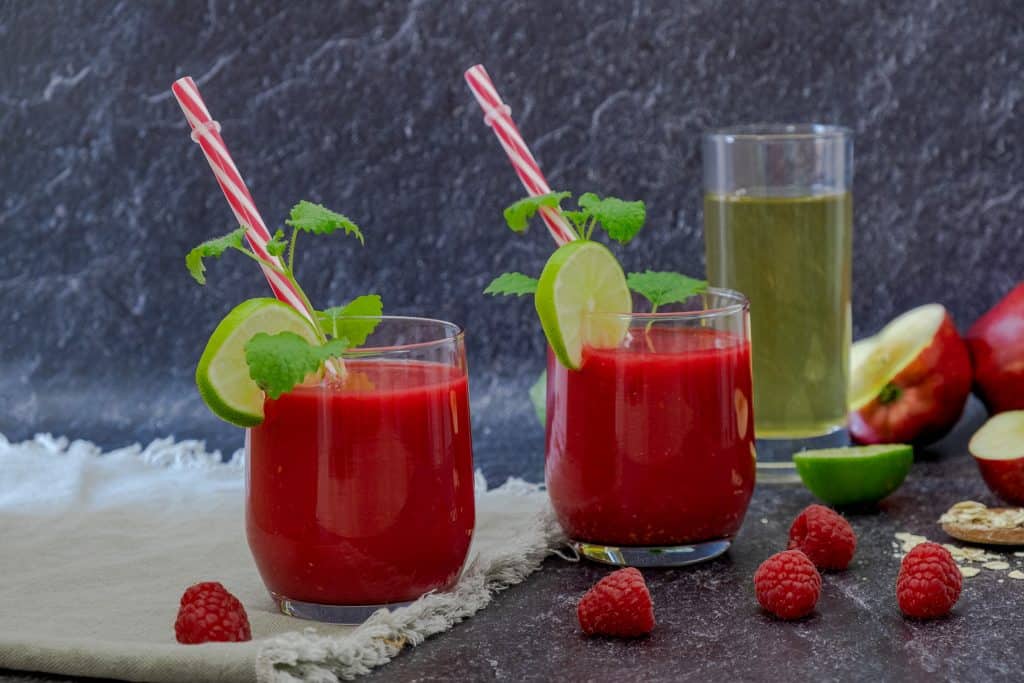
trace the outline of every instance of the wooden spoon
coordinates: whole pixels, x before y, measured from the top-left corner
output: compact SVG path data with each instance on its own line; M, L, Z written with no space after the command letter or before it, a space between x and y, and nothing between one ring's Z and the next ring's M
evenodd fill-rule
M972 501L964 501L954 505L940 517L939 522L946 533L956 539L976 544L1018 546L1024 545L1024 508L990 508L980 503Z

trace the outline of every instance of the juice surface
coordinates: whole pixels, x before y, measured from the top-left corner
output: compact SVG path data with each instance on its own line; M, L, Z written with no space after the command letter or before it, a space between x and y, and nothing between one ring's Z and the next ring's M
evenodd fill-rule
M474 526L473 473L467 379L462 369L434 363L348 360L344 386L301 387L265 404L265 421L249 431L247 473L247 534L259 570L270 592L292 599L323 604L358 605L412 600L430 590L450 588L457 579L468 550Z
M548 370L546 480L554 509L563 528L575 540L622 545L671 545L733 536L740 527L753 490L755 466L749 342L734 335L711 329L653 329L647 335L642 327L629 331L638 342L625 349L584 348L582 366L577 372L564 369L549 351Z
M754 378L754 400L758 437L801 438L827 434L845 425L851 324L850 299L851 280L852 200L849 192L796 197L770 197L751 195L706 195L704 205L705 244L708 279L711 285L742 291L750 301Z

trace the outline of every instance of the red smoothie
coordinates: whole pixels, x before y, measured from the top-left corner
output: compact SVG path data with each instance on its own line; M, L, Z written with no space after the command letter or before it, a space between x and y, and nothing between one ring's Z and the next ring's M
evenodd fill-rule
M547 398L546 479L551 500L562 527L575 540L627 546L677 545L734 536L742 523L755 483L755 459L749 341L733 334L708 328L652 328L647 334L642 328L632 328L623 347L611 349L584 347L581 369L568 371L549 353Z
M411 361L347 360L347 377L341 386L302 386L265 404L265 420L249 432L247 476L247 536L260 573L269 590L278 596L305 602L339 605L368 605L410 601L433 589L444 590L454 585L465 560L474 528L473 468L467 381L464 369L438 363Z

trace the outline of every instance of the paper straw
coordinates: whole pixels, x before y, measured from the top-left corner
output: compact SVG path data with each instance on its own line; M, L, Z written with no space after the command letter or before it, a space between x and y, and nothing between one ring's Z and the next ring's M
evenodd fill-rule
M501 99L483 65L478 64L465 71L465 79L484 113L484 122L492 129L505 151L514 169L530 196L549 194L551 190L535 159L525 143L517 127L511 117L511 110ZM578 238L566 219L557 209L550 207L541 207L540 214L554 240L560 246Z
M192 130L191 137L201 148L227 201L239 224L246 227L245 238L256 255L283 268L282 259L267 252L267 244L271 236L220 134L221 126L212 117L191 77L186 76L177 80L172 86L172 90ZM273 292L278 299L292 306L305 316L314 326L319 326L313 313L290 281L279 273L265 266L261 266ZM339 361L326 363L328 370L337 375L342 367Z

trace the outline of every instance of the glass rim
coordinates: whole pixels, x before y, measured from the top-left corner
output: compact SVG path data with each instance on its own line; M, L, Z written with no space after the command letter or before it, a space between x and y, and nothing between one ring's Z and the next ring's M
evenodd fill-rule
M446 336L419 342L404 344L381 346L361 346L347 350L342 354L341 359L358 356L363 357L370 355L426 349L454 342L458 343L464 341L465 329L459 324L439 319L417 316L391 315L379 316L345 316L351 320L378 320L382 322L397 322L427 324L436 326L450 333Z
M749 142L773 142L822 139L847 139L853 137L853 131L849 127L831 124L805 123L788 124L784 123L753 123L710 129L703 133L703 138L707 141L722 141L729 143L739 140Z
M687 302L708 293L733 301L724 305L690 311L640 312L621 313L607 312L590 312L583 314L587 318L614 318L645 321L649 322L708 319L731 316L749 309L749 300L745 295L738 291L726 288L708 287L705 291L693 295L686 300Z

